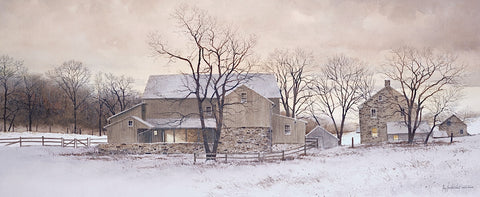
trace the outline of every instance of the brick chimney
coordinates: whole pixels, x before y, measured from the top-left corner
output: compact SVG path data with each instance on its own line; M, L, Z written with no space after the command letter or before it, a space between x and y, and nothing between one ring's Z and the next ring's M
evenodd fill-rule
M390 80L385 80L385 87L390 87Z

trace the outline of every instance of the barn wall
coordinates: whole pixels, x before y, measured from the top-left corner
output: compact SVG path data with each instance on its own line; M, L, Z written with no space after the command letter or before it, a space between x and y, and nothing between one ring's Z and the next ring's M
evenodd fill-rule
M142 123L133 118L129 117L125 118L125 119L112 123L111 126L107 127L108 143L116 144L125 143L137 143L137 130L140 129L147 129L148 127ZM132 120L133 122L133 126L131 127L128 126L128 121L129 121Z
M120 114L109 119L109 122L112 123L116 122L130 116L136 116L142 118L142 106L144 109L144 105L142 104L140 104L126 111L120 112L122 114Z
M306 123L303 121L296 119L287 117L280 115L275 114L273 115L272 124L272 143L275 144L301 144L305 143L305 135ZM290 125L291 131L290 135L286 135L285 132L285 126L286 124Z
M272 102L250 89L242 85L232 92L226 97L225 101L228 105L225 106L224 111L224 121L225 127L231 128L236 127L270 127L271 123L271 118ZM241 103L241 93L247 93L247 103Z
M190 117L198 117L198 104L196 98L190 98L186 99L147 99L143 101L146 103L146 111L145 113L146 119L155 119L174 118L178 118L184 116L190 115ZM212 106L208 102L204 102L203 106L204 110L208 106Z
M244 153L247 152L269 152L271 149L271 142L270 137L269 128L263 127L249 127L247 128L225 128L222 132L220 138L220 143L218 148L218 152Z

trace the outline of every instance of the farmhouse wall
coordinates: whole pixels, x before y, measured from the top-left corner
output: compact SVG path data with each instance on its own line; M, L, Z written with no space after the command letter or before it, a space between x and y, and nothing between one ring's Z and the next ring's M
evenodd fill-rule
M386 123L389 122L399 121L403 121L403 117L399 108L398 104L400 103L405 106L403 98L401 94L392 88L386 83L388 85L374 95L361 106L359 110L359 118L361 137L361 143L376 143L386 141L388 140L387 135L387 128ZM376 137L372 135L372 130L377 130L378 136ZM376 115L372 117L372 109L376 109Z

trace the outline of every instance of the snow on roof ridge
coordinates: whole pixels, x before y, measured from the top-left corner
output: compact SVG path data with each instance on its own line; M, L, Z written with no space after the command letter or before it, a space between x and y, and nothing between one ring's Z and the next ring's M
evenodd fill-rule
M193 80L190 75L186 74L169 74L165 75L150 75L147 82L142 98L145 99L168 98L191 98L195 95L189 95ZM279 90L276 79L273 73L250 73L252 79L240 84L245 85L254 91L263 96L267 98L280 98ZM203 77L207 76L209 75L204 74ZM247 74L238 74L240 76ZM214 77L219 75L215 74Z

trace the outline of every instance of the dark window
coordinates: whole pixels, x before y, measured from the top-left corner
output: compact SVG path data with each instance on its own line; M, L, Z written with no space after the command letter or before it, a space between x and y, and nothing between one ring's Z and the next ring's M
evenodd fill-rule
M377 116L377 110L374 108L372 108L371 111L371 116L372 118L376 118Z
M451 126L451 121L449 119L447 122L447 126Z
M291 133L291 129L290 125L285 125L285 135L290 135Z
M381 101L383 100L383 97L380 95L378 100Z
M243 92L241 94L241 103L246 103L247 101L247 93Z
M463 129L461 129L460 132L460 134L463 134Z
M133 127L133 121L131 120L128 121L128 126L131 127Z
M212 107L206 107L205 113L208 115L212 115Z

